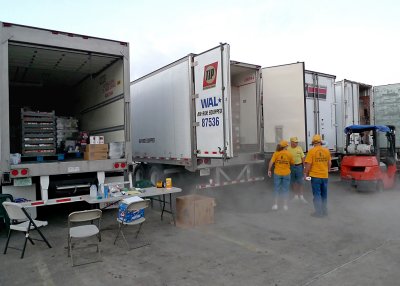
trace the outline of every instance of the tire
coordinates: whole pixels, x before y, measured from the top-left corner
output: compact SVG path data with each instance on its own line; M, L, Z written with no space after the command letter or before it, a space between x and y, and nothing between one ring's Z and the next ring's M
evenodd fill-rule
M141 165L137 165L133 173L133 180L135 184L137 182L145 179L145 170L143 166Z
M156 166L152 166L150 169L148 178L155 187L158 181L163 181L165 180L165 176L161 167Z

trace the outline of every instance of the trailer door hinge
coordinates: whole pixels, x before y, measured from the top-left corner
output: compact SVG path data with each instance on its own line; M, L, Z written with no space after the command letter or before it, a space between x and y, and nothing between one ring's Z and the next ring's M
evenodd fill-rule
M193 94L192 97L192 99L196 99L199 98L199 94Z
M194 122L193 125L193 127L197 127L201 124L198 122Z
M191 67L194 67L198 65L198 61L195 61L191 63Z

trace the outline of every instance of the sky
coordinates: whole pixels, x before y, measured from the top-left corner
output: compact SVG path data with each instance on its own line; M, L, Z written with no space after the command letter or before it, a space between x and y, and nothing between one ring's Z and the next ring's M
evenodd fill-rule
M256 0L204 1L174 0L165 1L157 0L116 0L112 1L94 0L35 0L0 0L0 21L129 42L130 46L130 78L134 80L191 53L200 53L216 46L221 42L230 44L231 60L255 64L265 67L286 64L300 61L305 63L305 69L335 75L338 80L347 79L372 85L380 85L400 82L400 58L399 54L400 38L400 1L384 0L379 1L307 0Z

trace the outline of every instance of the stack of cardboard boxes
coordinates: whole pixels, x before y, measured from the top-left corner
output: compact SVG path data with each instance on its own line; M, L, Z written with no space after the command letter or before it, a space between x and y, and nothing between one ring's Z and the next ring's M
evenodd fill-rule
M108 158L108 144L87 144L86 147L84 154L84 160L104 160Z

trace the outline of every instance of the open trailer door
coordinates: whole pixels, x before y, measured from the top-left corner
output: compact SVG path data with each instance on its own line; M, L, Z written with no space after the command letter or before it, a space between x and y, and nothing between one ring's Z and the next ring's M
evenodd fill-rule
M283 65L263 68L262 70L264 130L264 151L268 153L273 153L276 149L277 144L283 139L287 140L293 136L298 136L299 144L307 151L306 125L305 106L305 92L304 88L305 84L304 66L303 62Z
M198 157L229 158L233 156L232 145L232 129L230 73L229 44L222 44L219 46L194 57L195 106L197 155Z

